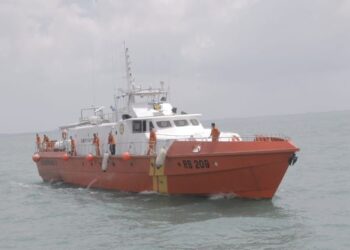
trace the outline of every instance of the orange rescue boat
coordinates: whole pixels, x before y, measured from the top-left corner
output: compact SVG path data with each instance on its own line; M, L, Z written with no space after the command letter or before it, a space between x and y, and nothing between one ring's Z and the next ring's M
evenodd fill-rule
M43 181L52 182L57 181L79 186L134 192L151 191L168 194L208 196L218 194L229 194L245 198L273 198L289 166L297 161L296 153L299 149L293 144L289 138L264 136L241 137L238 133L214 131L203 127L199 120L200 114L177 114L177 110L167 100L167 93L162 86L158 89L149 89L136 88L131 77L128 49L125 50L128 89L116 96L112 114L104 114L103 107L94 107L82 110L79 122L61 127L62 139L55 141L46 141L41 145L37 144L37 151L33 156ZM115 150L111 153L109 148L111 132L115 138Z

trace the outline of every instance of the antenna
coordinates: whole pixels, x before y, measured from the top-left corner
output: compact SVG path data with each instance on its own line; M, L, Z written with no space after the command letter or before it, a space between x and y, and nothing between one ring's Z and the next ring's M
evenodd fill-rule
M131 65L129 53L129 50L126 46L124 40L124 44L125 60L126 73L127 89L129 93L132 89L134 80L131 72Z

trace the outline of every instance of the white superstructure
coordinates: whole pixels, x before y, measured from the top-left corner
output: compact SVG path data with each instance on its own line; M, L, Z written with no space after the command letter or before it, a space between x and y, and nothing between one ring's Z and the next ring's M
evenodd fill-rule
M95 152L95 146L92 145L93 139L93 134L96 133L100 140L100 149L102 154L108 151L108 134L112 131L116 139L116 153L117 155L127 151L131 154L138 155L144 155L147 153L150 129L154 127L157 137L157 152L162 146L166 150L174 140L209 140L210 134L210 129L205 129L199 121L201 114L178 114L177 109L170 104L167 100L168 94L164 89L163 81L160 88L144 88L135 86L131 71L129 59L128 49L125 47L125 56L127 80L127 91L119 90L120 94L115 97L115 103L114 112L108 115L104 114L104 107L93 107L82 110L79 123L69 125L60 127L63 130L67 130L69 135L76 141L77 155L84 155ZM232 138L234 136L239 137L239 135L234 133L221 133L222 137Z

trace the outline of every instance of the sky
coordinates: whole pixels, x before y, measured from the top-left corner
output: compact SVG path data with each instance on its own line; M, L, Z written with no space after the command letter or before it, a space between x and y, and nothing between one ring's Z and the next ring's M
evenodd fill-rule
M136 85L157 87L162 80L170 91L170 101L180 110L203 114L205 119L212 119L331 111L350 109L350 1L344 0L175 0L114 1L110 0L30 0L0 0L0 99L1 111L0 133L14 133L52 130L60 126L78 121L81 108L97 105L110 106L113 102L113 96L117 89L126 87L123 53L123 41L129 48Z

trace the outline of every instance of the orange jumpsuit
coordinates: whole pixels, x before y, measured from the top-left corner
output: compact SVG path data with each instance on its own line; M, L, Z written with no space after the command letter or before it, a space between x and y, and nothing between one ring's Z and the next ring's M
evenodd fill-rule
M44 135L43 141L43 145L45 150L48 151L51 149L50 141L48 137L49 136Z
M115 146L115 143L116 145L115 140L112 134L109 134L108 140L108 144L113 145L114 144Z
M217 142L219 138L220 134L220 131L216 128L212 128L210 136L212 137L212 141L215 142Z
M151 131L150 134L149 142L149 146L148 150L147 155L151 155L149 154L154 153L156 144L157 137L156 139L156 133L153 131Z
M71 155L73 156L77 156L76 148L75 141L74 139L71 139Z
M96 156L100 156L100 149L99 145L100 147L100 142L98 136L96 135L93 140L93 144L95 145L96 149Z
M116 143L113 135L110 133L108 137L108 143L110 146L110 151L112 155L115 155L115 145Z

